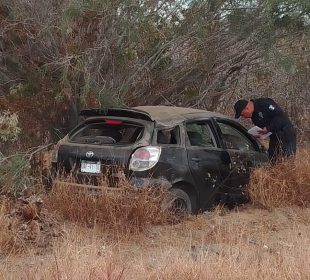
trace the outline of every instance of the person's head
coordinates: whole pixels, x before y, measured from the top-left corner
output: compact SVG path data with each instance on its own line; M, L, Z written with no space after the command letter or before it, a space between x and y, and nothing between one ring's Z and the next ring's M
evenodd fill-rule
M241 116L247 118L251 118L254 111L254 105L253 101L250 100L250 101L242 99L236 102L234 106L235 112L235 118L239 118Z

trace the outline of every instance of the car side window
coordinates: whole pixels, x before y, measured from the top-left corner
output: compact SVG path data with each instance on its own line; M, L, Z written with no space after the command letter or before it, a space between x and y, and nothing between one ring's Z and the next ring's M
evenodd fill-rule
M158 130L157 135L157 143L160 144L180 144L180 137L179 128L178 126L173 128L168 129L164 129Z
M189 141L192 147L193 146L214 147L216 147L215 140L210 127L208 123L206 122L194 122L196 123L192 123L186 124L186 130Z
M232 149L246 151L256 151L256 148L254 144L243 132L229 124L226 123L218 122L222 135L222 138L223 142L227 149Z

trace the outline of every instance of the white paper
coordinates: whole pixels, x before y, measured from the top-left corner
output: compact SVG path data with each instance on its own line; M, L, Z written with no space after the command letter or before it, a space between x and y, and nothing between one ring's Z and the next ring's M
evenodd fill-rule
M257 126L256 126L252 127L252 128L248 130L248 133L254 136L259 139L263 140L269 137L269 136L273 133L269 132L265 134L259 134L259 131L261 131L261 128ZM258 136L260 137L257 137Z

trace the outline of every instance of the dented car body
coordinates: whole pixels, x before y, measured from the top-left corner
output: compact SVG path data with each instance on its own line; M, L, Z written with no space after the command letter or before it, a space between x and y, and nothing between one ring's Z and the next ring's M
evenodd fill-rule
M216 200L242 196L245 187L249 180L250 170L254 167L266 164L268 160L268 156L258 141L247 133L246 129L233 119L217 113L188 108L163 106L142 106L128 109L111 108L104 110L95 109L82 111L81 116L84 120L56 145L52 163L54 172L61 169L66 173L73 173L84 183L94 186L98 185L98 179L103 177L108 178L109 187L115 187L114 183L119 173L114 170L122 169L126 178L137 188L142 188L148 186L162 186L169 189L180 206L195 214L198 210L210 208Z

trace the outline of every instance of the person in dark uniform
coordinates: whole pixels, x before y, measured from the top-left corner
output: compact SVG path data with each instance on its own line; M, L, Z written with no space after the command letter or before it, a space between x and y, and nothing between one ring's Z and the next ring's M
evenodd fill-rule
M236 102L234 106L235 112L235 118L239 118L241 116L247 118L251 118L252 122L261 129L258 133L261 135L271 132L268 152L269 158L273 163L283 158L290 157L296 153L296 131L288 116L278 104L272 98L259 98L257 99L245 100L243 99Z

